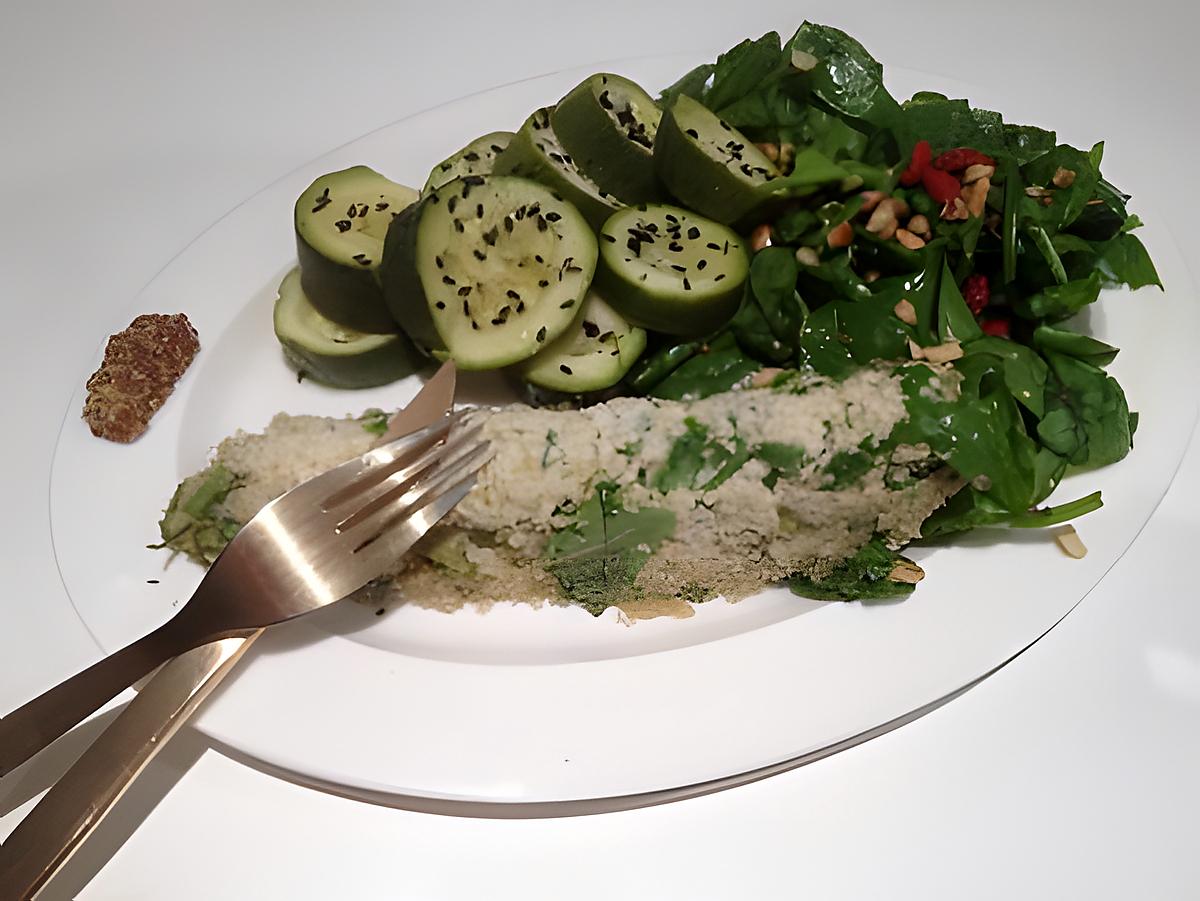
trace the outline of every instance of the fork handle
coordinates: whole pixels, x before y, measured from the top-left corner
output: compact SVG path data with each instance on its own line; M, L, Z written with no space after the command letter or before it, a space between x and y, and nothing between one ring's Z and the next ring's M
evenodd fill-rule
M176 616L154 631L69 678L0 719L0 778L54 741L117 695L167 660L205 641L203 637L197 637L180 616Z

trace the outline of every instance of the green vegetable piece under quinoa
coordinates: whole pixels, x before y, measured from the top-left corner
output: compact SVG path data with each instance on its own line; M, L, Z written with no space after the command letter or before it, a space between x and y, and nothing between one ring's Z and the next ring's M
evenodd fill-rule
M240 528L240 522L219 512L219 507L229 493L242 485L239 477L218 463L186 479L177 487L159 524L162 544L149 546L153 548L167 547L210 564L220 553Z
M874 537L854 556L838 564L826 575L820 578L797 575L789 579L789 586L795 594L819 600L853 600L899 598L911 594L923 573L912 561L889 549L880 538Z
M614 482L601 482L596 485L594 496L566 512L570 522L552 536L546 546L547 568L555 575L567 596L595 615L629 597L638 574L659 544L673 534L676 523L674 514L669 510L647 507L631 511L624 508L619 487Z

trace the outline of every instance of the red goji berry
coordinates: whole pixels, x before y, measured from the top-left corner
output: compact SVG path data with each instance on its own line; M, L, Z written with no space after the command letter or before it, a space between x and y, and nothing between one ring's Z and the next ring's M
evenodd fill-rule
M962 147L946 151L934 159L932 164L934 168L946 171L961 171L973 165L983 165L996 166L995 160L979 151L972 148Z
M986 318L981 321L980 326L985 335L996 337L1007 338L1010 336L1010 325L1008 320L998 318L994 319Z
M921 181L927 193L936 201L943 204L950 202L961 195L962 187L957 177L948 172L932 168L926 168L922 174Z
M990 286L986 276L978 272L969 276L964 283L963 288L964 298L971 312L977 315L983 311L990 301Z
M901 185L908 187L913 186L920 182L923 174L928 167L932 157L931 144L926 139L917 142L913 149L909 165L901 174L899 180Z

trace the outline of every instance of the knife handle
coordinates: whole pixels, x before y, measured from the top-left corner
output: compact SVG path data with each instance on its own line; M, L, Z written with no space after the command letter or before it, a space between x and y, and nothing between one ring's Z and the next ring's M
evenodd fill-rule
M127 646L111 654L24 704L0 720L0 778L7 774L81 722L126 688L132 685L167 660L200 643L204 637L195 635L188 618L181 612L158 628Z
M223 639L189 650L167 663L26 816L0 848L0 901L24 901L33 897L60 870L149 763L241 657L263 630L256 630L240 636Z

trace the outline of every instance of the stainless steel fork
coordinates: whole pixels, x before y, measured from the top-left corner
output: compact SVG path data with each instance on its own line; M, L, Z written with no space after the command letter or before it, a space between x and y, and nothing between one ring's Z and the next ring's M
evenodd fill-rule
M166 624L39 696L0 720L0 777L20 764L164 661L203 644L282 622L340 600L380 575L467 494L490 451L476 428L462 429L462 412L385 444L297 486L270 503L242 528L212 565L192 598Z

